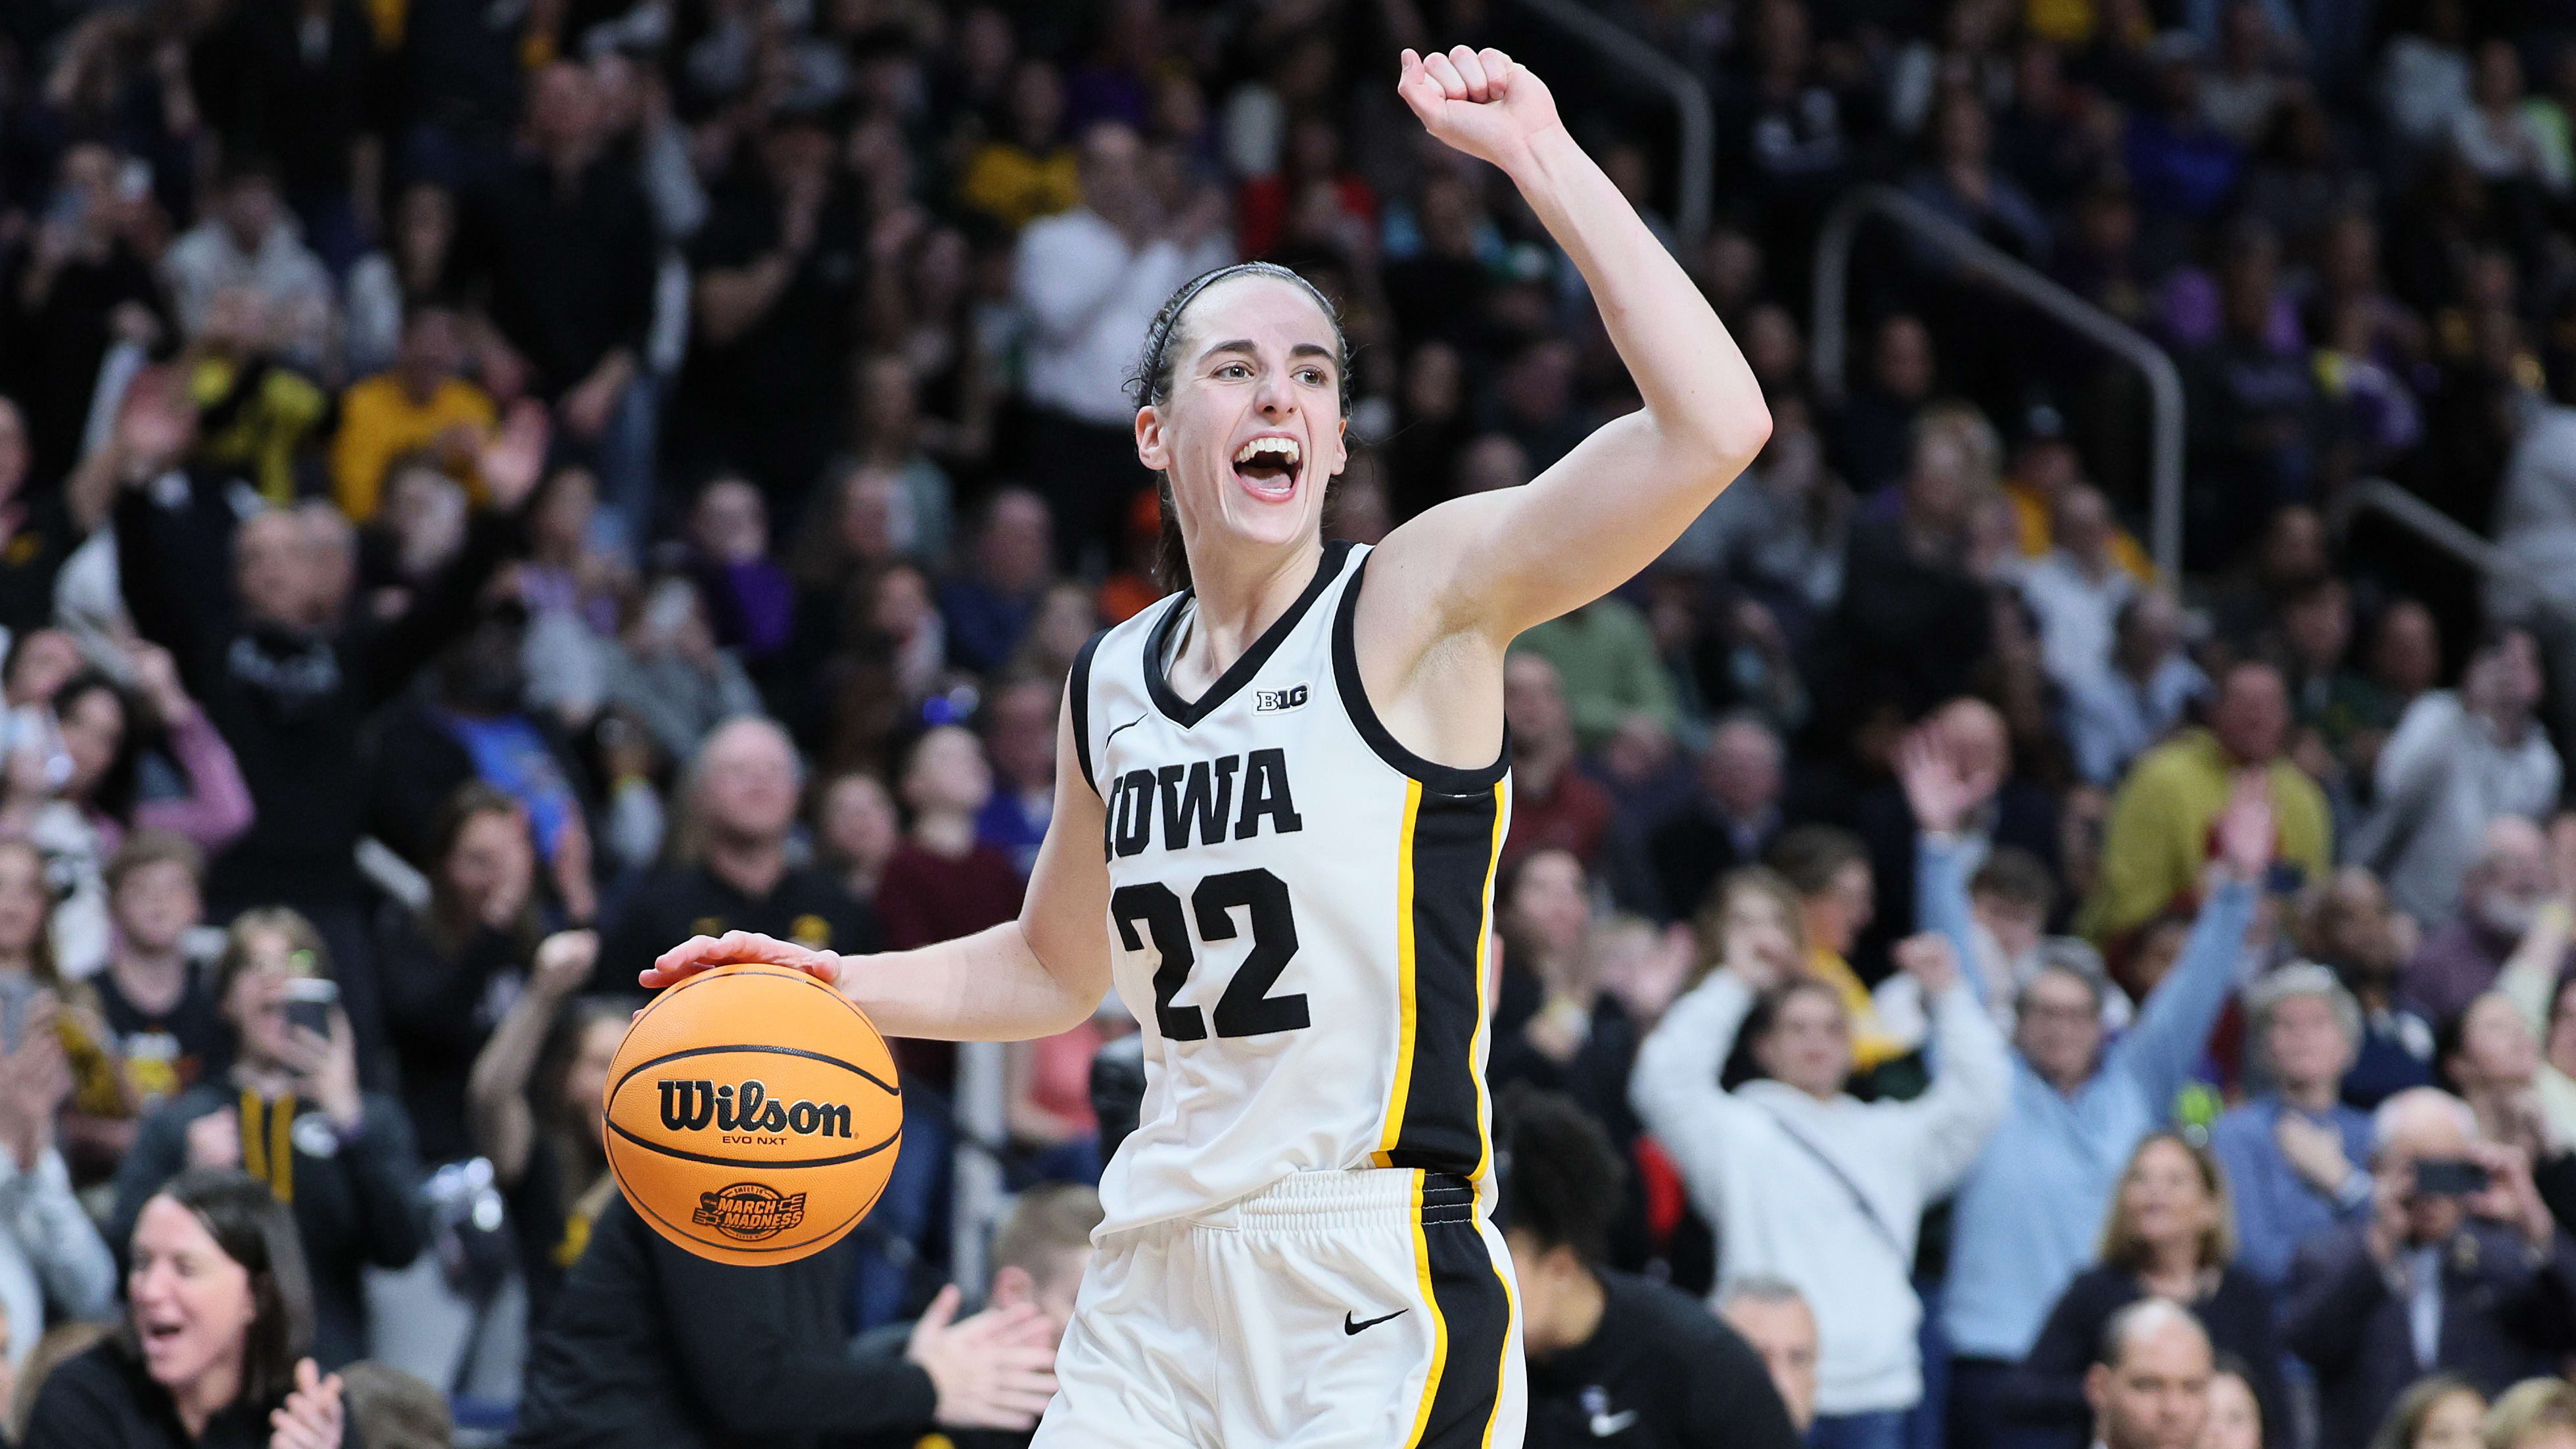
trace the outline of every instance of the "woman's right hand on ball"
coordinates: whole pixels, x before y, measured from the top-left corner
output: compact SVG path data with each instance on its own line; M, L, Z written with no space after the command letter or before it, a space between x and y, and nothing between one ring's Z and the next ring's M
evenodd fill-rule
M837 989L841 984L841 958L832 952L815 950L753 932L733 931L721 937L696 936L662 954L652 966L639 974L639 983L647 989L658 989L676 984L701 971L729 964L756 962L804 970Z

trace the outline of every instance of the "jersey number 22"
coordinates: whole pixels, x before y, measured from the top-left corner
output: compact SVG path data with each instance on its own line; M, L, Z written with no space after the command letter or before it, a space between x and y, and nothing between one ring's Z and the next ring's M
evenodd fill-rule
M1237 907L1248 910L1253 944L1213 1009L1213 1023L1217 1037L1244 1037L1304 1028L1311 1024L1305 994L1267 995L1299 947L1288 888L1269 870L1256 868L1207 876L1190 895L1190 914L1195 915L1198 940L1212 943L1232 940L1238 935L1232 912ZM1161 961L1154 976L1156 1023L1166 1040L1193 1041L1208 1037L1208 1023L1199 1007L1172 1004L1195 966L1195 949L1181 899L1163 882L1148 882L1119 887L1112 895L1110 911L1125 949L1144 950L1136 925L1143 924Z

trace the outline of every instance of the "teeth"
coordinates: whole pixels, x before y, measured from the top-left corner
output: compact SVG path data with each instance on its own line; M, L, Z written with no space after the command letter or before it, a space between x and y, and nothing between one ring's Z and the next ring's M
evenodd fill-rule
M1242 446L1234 456L1233 463L1240 464L1264 454L1277 454L1290 466L1298 465L1301 455L1300 450L1294 439L1272 436L1253 439Z

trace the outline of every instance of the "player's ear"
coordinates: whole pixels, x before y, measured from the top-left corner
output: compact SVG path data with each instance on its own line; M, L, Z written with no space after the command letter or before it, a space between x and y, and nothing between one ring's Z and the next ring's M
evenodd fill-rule
M1014 1264L1002 1266L995 1272L989 1297L990 1307L1006 1308L1036 1301L1036 1286L1032 1275L1023 1267Z
M1170 454L1164 438L1162 422L1158 409L1151 404L1138 408L1134 423L1137 452L1141 462L1149 471L1162 472L1170 466Z

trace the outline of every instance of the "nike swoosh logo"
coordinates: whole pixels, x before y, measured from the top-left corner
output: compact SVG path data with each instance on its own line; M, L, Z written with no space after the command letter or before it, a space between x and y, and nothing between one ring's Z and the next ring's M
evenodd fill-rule
M1638 1416L1638 1411L1630 1410L1616 1414L1596 1413L1591 1417L1589 1426L1592 1434L1598 1438L1607 1438L1621 1433L1633 1424Z
M1391 1313L1363 1321L1354 1321L1349 1311L1346 1310L1344 1328L1345 1335L1353 1335L1407 1313L1410 1309L1398 1309Z
M1142 722L1144 715L1140 715L1135 719L1114 728L1102 740L1102 747L1104 751L1117 734Z

